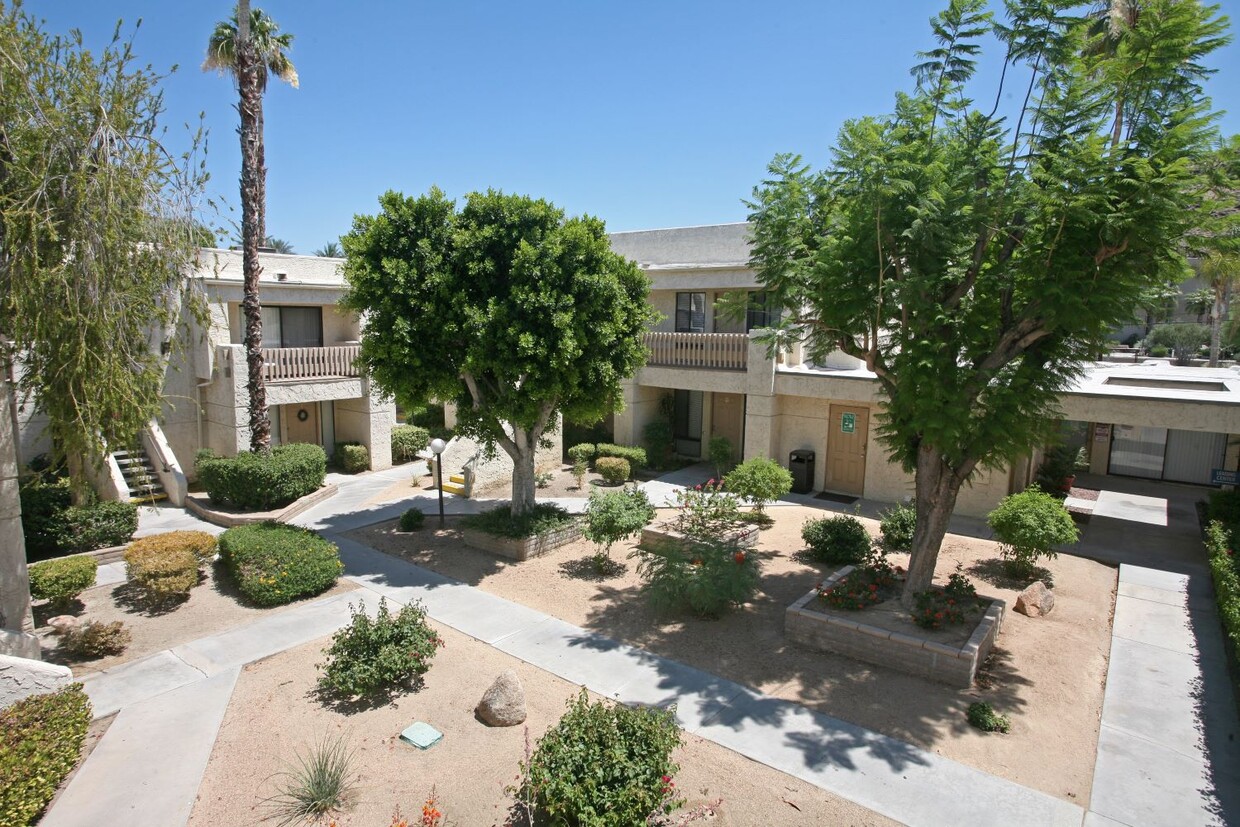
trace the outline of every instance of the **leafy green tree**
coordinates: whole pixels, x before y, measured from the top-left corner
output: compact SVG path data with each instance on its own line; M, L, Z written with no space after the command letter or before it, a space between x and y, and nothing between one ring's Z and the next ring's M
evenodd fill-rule
M19 8L9 7L0 16L0 178L0 330L21 365L19 387L47 415L54 451L68 460L78 501L87 493L86 464L101 459L106 446L126 446L160 409L163 367L156 342L168 337L181 311L176 297L202 231L192 212L206 179L190 153L179 157L162 144L160 74L136 64L131 44L117 37L97 55L83 47L79 33L64 37L50 36Z
M1178 283L1188 273L1181 246L1198 186L1189 162L1209 145L1211 120L1202 91L1203 58L1225 42L1226 20L1194 0L1139 0L1140 14L1112 16L1106 48L1099 48L1091 21L1070 0L1011 0L1006 24L995 23L982 0L955 0L931 22L937 44L914 69L915 90L897 96L893 115L850 120L841 130L830 169L814 174L797 156L777 155L752 204L753 264L779 306L793 309L780 325L798 331L812 350L842 349L874 371L884 400L878 433L895 460L915 474L917 522L904 600L928 587L959 490L982 468L1001 468L1046 439L1058 413L1057 397L1106 346L1107 336L1155 286ZM992 32L1006 51L1001 87L984 102L970 87L981 40ZM1006 83L1019 79L1022 104L1011 122L996 114Z
M596 544L595 566L601 569L610 557L611 547L617 542L640 534L645 526L654 519L656 512L643 490L636 488L612 492L592 492L586 507L583 533L585 538Z
M291 33L280 34L278 25L258 8L251 11L249 0L240 0L231 19L217 23L210 37L203 69L232 75L239 91L240 137L242 160L240 191L242 209L243 301L251 447L255 451L269 451L271 426L263 377L262 322L259 288L261 269L258 259L258 247L267 238L265 228L265 154L263 138L263 99L269 72L297 88L298 75L287 54L293 39Z
M1193 323L1174 323L1157 326L1149 337L1150 345L1168 347L1179 364L1187 364L1188 360L1196 358L1200 350L1210 340L1210 328L1205 325Z
M343 257L343 253L338 243L334 241L328 243L314 252L314 256L325 257Z
M1196 211L1197 223L1189 238L1189 252L1199 257L1198 271L1207 286L1200 292L1209 294L1211 301L1209 314L1210 330L1210 367L1217 366L1221 345L1223 320L1227 317L1230 297L1233 289L1240 280L1240 135L1234 135L1222 141L1198 163L1198 169L1203 181L1204 196Z
M492 191L467 195L463 209L434 189L417 199L389 191L380 198L381 212L375 216L358 216L343 243L349 288L341 304L366 316L360 359L377 385L411 408L433 399L458 401L457 431L493 448L497 446L513 459L512 514L528 512L535 500L534 452L559 415L589 425L620 406L619 383L639 368L647 355L641 336L655 316L645 300L650 284L635 264L612 252L601 221L590 217L569 217L546 201Z

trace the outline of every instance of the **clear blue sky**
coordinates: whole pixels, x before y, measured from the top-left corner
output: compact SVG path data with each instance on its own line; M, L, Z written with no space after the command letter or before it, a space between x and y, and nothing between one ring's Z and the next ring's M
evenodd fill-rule
M655 0L526 2L251 0L296 37L291 55L302 77L300 90L273 81L266 97L267 229L306 254L348 231L354 214L376 212L378 195L389 188L415 195L436 184L452 196L490 187L548 198L569 212L598 215L612 231L743 221L746 199L774 153L795 150L817 165L826 161L839 125L847 118L890 111L894 91L910 88L914 51L930 47L927 20L946 0L799 0L789 2ZM175 132L203 112L210 132L211 191L232 206L222 223L239 222L236 95L228 79L199 71L211 26L232 11L227 0L27 0L26 8L56 33L77 27L91 46L104 44L121 18L128 33L140 17L134 52L157 69L180 68L165 83L168 124ZM1224 133L1240 132L1240 46L1233 44L1210 61L1219 70L1207 86L1217 108L1231 110L1220 123ZM992 74L999 62L989 55L982 67Z

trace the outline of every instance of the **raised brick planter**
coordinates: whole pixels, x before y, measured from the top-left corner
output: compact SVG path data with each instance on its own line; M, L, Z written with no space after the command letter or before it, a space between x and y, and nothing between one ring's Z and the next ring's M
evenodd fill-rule
M524 538L501 537L469 528L462 528L462 539L469 546L517 561L522 561L543 555L559 547L579 539L582 535L582 529L578 520L563 527L536 537Z
M675 530L667 523L644 527L639 546L656 551L660 544L668 542L679 544L688 548L704 544L699 540L691 539ZM751 524L744 524L718 538L727 545L738 548L754 548L757 544L760 532L759 526Z
M956 647L913 634L894 631L864 622L866 612L822 611L817 608L826 606L818 600L816 588L798 600L785 611L785 634L788 639L817 650L831 652L962 688L971 687L979 666L991 652L1000 629L1006 606L1004 600L982 597L989 602L972 634L962 646ZM837 571L822 584L829 587L853 570L851 565Z

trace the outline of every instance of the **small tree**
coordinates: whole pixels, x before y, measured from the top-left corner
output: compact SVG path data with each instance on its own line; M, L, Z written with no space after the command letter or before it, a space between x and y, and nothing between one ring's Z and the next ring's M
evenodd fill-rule
M777 500L790 492L793 482L791 473L772 459L761 457L755 457L740 464L727 474L723 480L726 490L752 501L756 513L764 513L764 504Z
M1149 338L1151 345L1169 348L1178 364L1185 364L1200 353L1200 349L1210 340L1210 328L1205 325L1192 323L1175 323L1162 325L1154 329Z
M390 192L382 196L379 215L355 217L352 231L342 239L349 289L341 304L366 316L360 360L378 387L413 407L435 399L457 400L457 432L504 451L513 460L512 515L522 515L534 505L534 453L561 413L577 423L594 423L623 404L619 383L642 365L647 353L641 337L655 316L645 300L650 283L635 264L612 252L602 222L591 217L569 218L547 201L494 192L468 194L463 210L437 189L417 199Z
M585 512L584 536L598 547L594 559L596 568L603 569L610 558L611 547L614 543L640 534L642 530L655 516L655 510L643 490L635 488L622 491L600 493L596 491L591 494Z
M1079 540L1079 533L1071 516L1061 501L1033 486L1022 492L1008 496L988 516L988 523L1001 544L1001 553L1012 576L1024 579L1032 575L1036 562L1043 557L1054 559L1057 555L1054 546L1073 544Z
M718 477L722 478L731 466L733 461L734 453L731 440L724 436L713 436L709 442L709 457Z

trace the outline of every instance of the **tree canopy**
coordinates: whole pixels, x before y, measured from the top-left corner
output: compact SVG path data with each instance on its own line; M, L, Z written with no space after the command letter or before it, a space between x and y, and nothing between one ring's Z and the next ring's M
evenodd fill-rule
M377 386L412 407L433 399L457 401L457 430L487 445L501 447L514 461L513 511L521 514L534 500L533 461L538 442L561 414L579 423L593 423L620 406L620 382L643 364L647 352L641 338L654 314L647 304L648 280L635 264L612 252L601 220L590 217L568 217L547 201L492 191L468 194L461 209L436 188L426 195L414 198L390 191L381 197L379 215L355 217L352 231L342 239L349 287L342 303L365 316L360 359Z
M179 288L203 231L192 215L207 175L192 153L176 156L162 143L160 75L135 64L131 44L118 38L97 54L84 48L79 34L51 37L16 6L0 11L0 247L0 328L21 364L20 387L47 416L55 451L74 460L95 461L106 445L127 445L160 409L162 374L159 346L179 312ZM78 493L86 490L80 464L71 464Z
M1082 4L1065 0L1011 0L1006 22L996 22L983 0L954 0L931 23L936 46L918 57L915 91L897 95L892 115L852 119L841 129L829 168L814 173L796 155L777 155L752 204L753 262L762 282L790 312L783 323L819 352L838 348L858 358L875 373L884 399L878 432L894 459L916 473L917 527L905 598L928 585L956 495L981 466L999 467L1030 452L1058 416L1057 397L1103 348L1110 333L1149 291L1187 276L1182 246L1198 184L1191 162L1209 144L1212 120L1201 87L1204 56L1225 42L1226 19L1195 0L1122 0L1123 13L1105 16L1105 26ZM992 32L1006 52L999 90L971 88L982 39ZM1024 105L1006 117L998 109L1013 82Z

